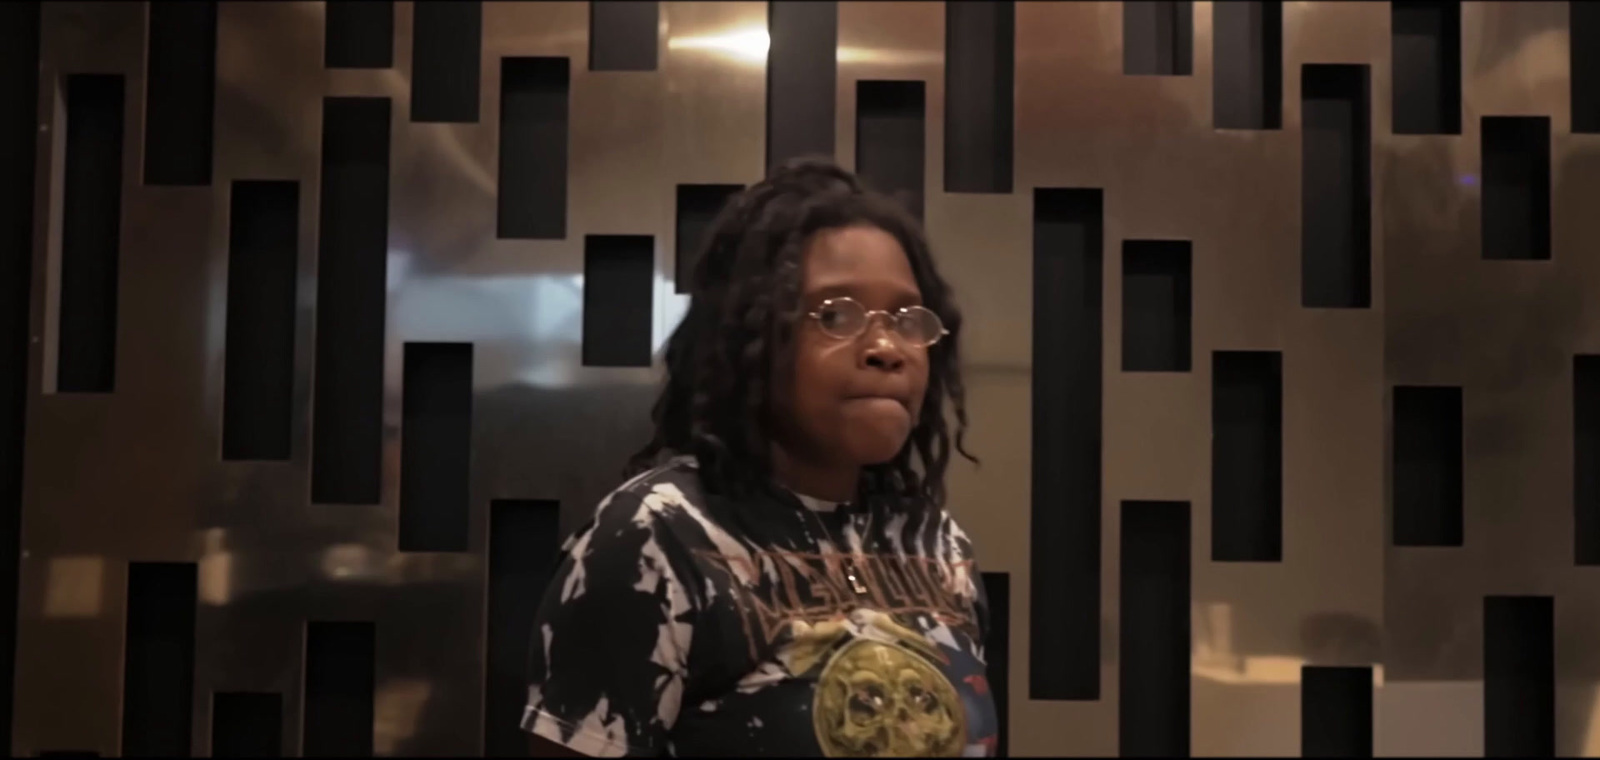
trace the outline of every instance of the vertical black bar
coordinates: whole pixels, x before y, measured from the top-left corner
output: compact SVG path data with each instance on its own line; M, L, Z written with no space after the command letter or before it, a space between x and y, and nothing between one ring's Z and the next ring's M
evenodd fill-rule
M1575 562L1579 565L1600 565L1600 355L1575 355L1573 363L1574 525Z
M156 563L132 562L129 569L123 692L122 755L132 757L188 757L191 753L191 716L193 699L196 591L196 566L192 563Z
M1218 351L1213 354L1212 425L1212 561L1278 562L1282 559L1282 364L1280 352L1244 352Z
M767 65L767 165L770 169L792 158L809 155L832 156L835 146L835 94L837 70L837 3L832 0L772 0L769 4L769 47Z
M1369 308L1371 253L1370 182L1369 71L1365 64L1304 64L1302 71L1302 250L1301 297L1304 308Z
M211 184L212 170L217 8L215 0L154 0L148 4L149 16L144 157L144 185L202 186Z
M1569 27L1571 130L1574 133L1600 133L1600 3L1569 1Z
M1186 76L1192 74L1193 6L1189 0L1126 0L1122 4L1123 14L1124 73L1130 75Z
M484 722L484 753L489 757L527 756L528 738L519 726L526 701L529 647L543 645L533 627L534 614L555 567L561 541L558 502L544 500L495 500L490 503L488 602L486 630L487 652Z
M946 14L944 188L946 192L979 193L1011 193L1013 188L1014 156L1014 113L1015 1L993 0L986 2L955 1L945 3Z
M922 81L859 80L857 84L856 171L869 185L900 202L918 219L922 218L925 183L925 87Z
M380 491L384 339L386 315L386 266L389 177L390 107L388 98L332 97L324 99L313 416L312 499L313 503L378 504Z
M1481 219L1482 231L1482 258L1495 260L1548 260L1551 256L1551 157L1550 117L1482 117L1481 143L1482 197Z
M730 198L743 190L741 185L681 185L677 186L676 201L675 246L675 292L682 294L691 291L694 268L703 249L709 242L708 236L716 218Z
M463 552L468 550L468 495L472 423L472 379L473 345L469 343L405 343L403 369L401 480L398 544L400 551Z
M282 757L282 696L276 693L218 692L213 695L212 728L212 757Z
M482 4L476 0L418 0L414 4L411 111L409 120L416 122L476 123L479 117L479 77L482 28Z
M114 386L117 321L123 145L123 79L122 75L75 74L67 76L65 160L63 173L57 390L64 393L111 393Z
M585 267L583 295L582 362L584 366L650 366L652 359L651 341L653 306L654 242L652 236L634 235L590 235L585 237Z
M1486 757L1554 757L1555 751L1554 598L1546 596L1487 596L1484 601L1484 748Z
M1397 0L1391 3L1392 65L1392 131L1396 134L1459 134L1461 127L1461 93L1460 0Z
M325 37L324 64L326 68L383 69L393 66L394 9L392 0L329 0L325 4Z
M1034 230L1031 518L1029 695L1031 699L1092 700L1100 696L1101 429L1103 198L1100 189L1035 188Z
M987 600L989 621L984 645L989 687L995 705L998 725L994 757L1009 757L1009 688L1010 660L1009 656L1011 580L1008 572L982 572L982 579Z
M1372 668L1365 667L1303 666L1302 671L1301 694L1301 740L1303 757L1373 757L1373 727Z
M308 622L305 662L303 713L303 755L307 757L373 756L375 664L375 627L372 622Z
M1280 0L1250 0L1213 3L1213 87L1214 127L1218 129L1274 130L1281 128L1282 98L1282 4Z
M1463 542L1462 485L1463 469L1462 392L1460 387L1396 386L1393 391L1392 454L1392 479L1393 541L1395 546L1461 546Z
M657 69L660 11L658 2L641 0L606 0L606 2L590 2L590 28L589 71L652 71Z
M1122 370L1126 372L1188 372L1191 368L1191 243L1183 240L1127 240L1123 242Z
M545 57L518 58L501 58L501 97L497 224L497 237L505 239L564 239L566 232L570 59Z
M15 105L0 110L0 684L14 684L18 578L26 408L28 390L33 241L37 106L38 98L40 39L40 3L36 1L0 3L0 102ZM13 688L0 686L0 748L11 748L13 703Z
M1125 757L1188 757L1190 730L1190 505L1186 502L1153 502L1125 501L1122 505L1119 658L1118 663L1120 690L1119 729L1120 754Z
M234 181L231 192L225 358L222 455L225 460L288 460L290 455L299 220L299 185L293 181Z

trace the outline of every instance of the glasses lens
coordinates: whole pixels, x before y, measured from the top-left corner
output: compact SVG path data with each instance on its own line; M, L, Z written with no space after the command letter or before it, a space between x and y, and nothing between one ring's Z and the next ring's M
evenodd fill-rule
M851 339L860 334L865 323L866 312L863 306L856 301L846 298L824 301L816 313L819 324L824 333L836 338Z
M942 322L936 314L927 308L916 306L903 309L897 314L896 324L898 332L907 341L920 346L930 345L942 337L943 329Z

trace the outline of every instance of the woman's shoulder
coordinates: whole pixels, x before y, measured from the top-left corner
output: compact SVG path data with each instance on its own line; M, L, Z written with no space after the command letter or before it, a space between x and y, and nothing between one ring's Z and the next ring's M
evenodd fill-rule
M920 520L913 518L907 522L916 523L909 532L918 545L917 549L933 558L948 562L973 561L975 553L973 542L956 517L946 506L935 506L929 505Z
M630 523L639 528L658 528L701 517L705 497L696 462L691 456L678 456L665 461L647 471L638 474L620 485L603 498L597 506L594 518L595 525Z

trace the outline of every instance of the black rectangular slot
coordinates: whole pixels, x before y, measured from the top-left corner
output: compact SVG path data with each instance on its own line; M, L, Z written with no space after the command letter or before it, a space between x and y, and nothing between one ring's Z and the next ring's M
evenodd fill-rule
M1008 572L982 572L982 580L988 603L988 625L984 642L988 684L995 706L998 726L994 757L1009 757L1009 685L1010 663L1009 653L1011 580Z
M1461 129L1461 96L1460 1L1397 0L1391 3L1392 63L1392 105L1393 133L1398 134L1459 134Z
M100 757L98 752L83 750L42 750L37 753L37 757L43 758L47 757L56 758L83 758Z
M585 268L583 294L582 361L584 366L645 367L652 365L652 347L654 237L645 235L590 235L585 237Z
M1118 665L1120 692L1119 727L1120 755L1126 757L1188 757L1190 726L1190 505L1186 502L1126 501L1122 503L1119 658Z
M1037 188L1034 192L1034 230L1031 517L1029 694L1031 699L1092 700L1100 698L1100 589L1103 195L1100 189Z
M352 621L322 622L308 622L305 662L303 713L303 756L310 757L373 756L375 666L375 627L373 623Z
M123 146L124 79L121 75L73 74L67 76L66 134L62 190L57 391L64 393L111 393L114 388L117 322Z
M1282 4L1280 0L1250 0L1213 3L1213 109L1214 127L1218 129L1271 130L1281 129L1282 120Z
M1282 365L1280 352L1252 351L1218 351L1213 354L1212 403L1212 561L1280 562L1282 557Z
M490 505L488 593L486 632L487 653L483 733L486 757L526 757L528 746L527 734L519 728L527 698L529 645L535 641L533 620L557 562L562 537L559 528L559 503L548 500L493 500Z
M946 2L944 142L944 191L958 193L1010 193L1013 189L1014 163L1014 106L1015 2L1011 0L992 0L988 2Z
M1373 725L1372 668L1366 667L1303 666L1301 688L1301 740L1303 757L1373 757Z
M0 684L14 684L24 450L29 367L36 150L38 135L37 107L0 108L0 611L10 611L0 615ZM40 34L40 2L0 2L0 103L37 104L39 91ZM0 688L0 748L12 747L13 688Z
M1592 2L1569 2L1569 33L1571 132L1576 133L1600 133L1600 5Z
M768 4L769 46L767 57L766 161L769 169L791 158L810 155L833 156L835 145L835 103L837 64L838 8L834 0L773 0Z
M1575 562L1579 565L1600 565L1600 355L1576 355L1573 362L1574 524Z
M480 57L482 29L482 3L475 0L418 0L413 5L411 122L476 123L479 117Z
M1463 542L1463 449L1462 426L1463 400L1461 388L1437 386L1398 386L1393 389L1392 452L1392 479L1393 541L1395 546L1461 546Z
M729 199L744 189L742 185L689 185L679 184L676 193L675 251L675 292L681 294L690 292L695 264L708 243L712 225Z
M1126 372L1188 372L1191 368L1191 243L1184 240L1127 240L1123 242L1122 370Z
M1193 4L1188 0L1124 0L1123 5L1123 54L1124 74L1134 75L1186 76L1192 74L1193 24Z
M322 504L378 504L380 492L390 134L390 102L387 98L331 97L324 99L313 409L312 502Z
M1555 690L1553 598L1548 596L1487 596L1484 601L1484 633L1483 646L1484 668L1484 749L1486 757L1555 757Z
M211 184L213 156L213 114L217 36L217 3L213 0L156 1L149 4L144 143L144 185L204 186Z
M325 35L324 66L331 69L385 69L393 66L394 8L393 0L329 0L325 5Z
M212 728L212 757L282 757L282 695L275 693L245 692L216 692L213 697Z
M1371 257L1369 85L1369 68L1363 64L1304 64L1302 71L1302 253L1301 292L1302 306L1309 308L1366 308L1370 307Z
M501 97L497 221L497 237L504 239L562 239L566 237L570 62L564 57L501 58Z
M870 186L900 202L919 220L922 216L924 191L925 107L925 87L922 81L859 80L857 84L856 171Z
M122 755L128 757L190 757L193 696L197 577L194 563L132 562L129 566L124 663L122 731Z
M1550 118L1546 116L1487 116L1482 118L1481 145L1482 199L1481 204L1482 258L1494 260L1548 260L1551 256L1551 151Z
M222 455L225 460L289 460L290 454L299 222L299 186L296 181L234 181L230 200Z
M468 508L472 421L472 343L405 343L403 363L401 482L398 542L400 551L437 552L463 552L468 550Z
M589 67L590 71L652 71L657 69L660 7L659 2L639 0L607 0L607 2L590 2Z

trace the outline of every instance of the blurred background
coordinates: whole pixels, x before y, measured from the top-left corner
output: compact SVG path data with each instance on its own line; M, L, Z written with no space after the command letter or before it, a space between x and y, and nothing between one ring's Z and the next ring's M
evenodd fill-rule
M663 342L685 310L684 273L721 202L792 155L830 154L921 215L965 314L966 381L977 467L956 463L949 506L976 541L995 617L988 654L1011 755L1600 755L1600 256L1600 4L1556 2L171 2L0 3L0 610L0 737L15 755L518 756L531 618L563 536L580 525L646 436Z

